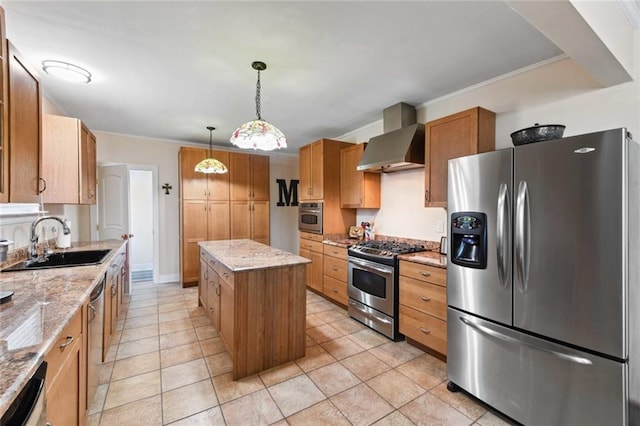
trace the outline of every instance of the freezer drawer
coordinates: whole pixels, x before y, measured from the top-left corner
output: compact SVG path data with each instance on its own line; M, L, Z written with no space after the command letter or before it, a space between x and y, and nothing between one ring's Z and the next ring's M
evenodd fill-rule
M626 364L599 357L545 341L449 308L448 313L448 353L447 366L449 380L498 410L521 423L528 425L622 425L627 423L626 400Z

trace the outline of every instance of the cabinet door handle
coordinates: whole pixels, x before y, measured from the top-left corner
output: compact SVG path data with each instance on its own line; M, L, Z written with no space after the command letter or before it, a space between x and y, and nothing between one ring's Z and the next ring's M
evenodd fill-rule
M432 332L431 331L426 329L422 327L419 328L421 332L427 335L428 335Z
M424 296L421 295L421 296L418 297L423 301L428 302L430 302L431 298Z
M339 253L336 251L332 251L332 253L337 255Z
M430 197L430 194L428 190L425 190L425 201L429 201Z
M425 277L427 277L431 276L431 273L422 271L420 271L420 274Z
M225 272L223 272L223 275L226 279L228 276L229 275Z
M38 193L42 193L46 190L47 186L45 178L39 177L39 182L40 180L43 184L43 188L42 189L38 191Z
M332 288L332 290L335 294L336 293L339 291L335 288Z
M69 334L66 338L66 339L65 343L60 344L59 347L62 350L74 342L74 337L70 335Z
M217 286L215 291L217 296L220 296L221 294L221 286L219 285Z
M340 270L336 267L332 267L332 270L336 271Z

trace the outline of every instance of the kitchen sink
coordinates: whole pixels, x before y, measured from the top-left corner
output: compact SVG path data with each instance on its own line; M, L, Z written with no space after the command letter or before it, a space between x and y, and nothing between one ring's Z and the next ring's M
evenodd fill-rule
M54 253L47 256L43 259L29 260L24 261L10 267L3 269L2 272L28 270L45 269L67 267L82 266L99 264L103 262L112 250L85 250L83 251L74 251Z

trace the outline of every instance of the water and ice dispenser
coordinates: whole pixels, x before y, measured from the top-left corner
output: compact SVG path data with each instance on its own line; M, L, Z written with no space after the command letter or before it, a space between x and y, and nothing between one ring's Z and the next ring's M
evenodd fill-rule
M487 229L486 214L478 212L457 212L451 214L451 231L450 235L451 243L451 262L458 265L472 268L485 269L487 265Z

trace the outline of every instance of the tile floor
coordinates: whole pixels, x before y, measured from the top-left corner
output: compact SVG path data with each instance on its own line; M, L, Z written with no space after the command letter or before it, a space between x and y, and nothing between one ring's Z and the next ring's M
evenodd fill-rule
M231 360L203 310L197 306L197 287L183 289L177 284L136 283L133 288L133 294L122 312L102 371L98 391L89 411L88 425L302 425L508 425L504 420L462 393L451 394L446 388L446 367L443 362L404 342L393 342L348 317L345 310L310 292L307 298L307 352L304 358L237 381L230 379Z

